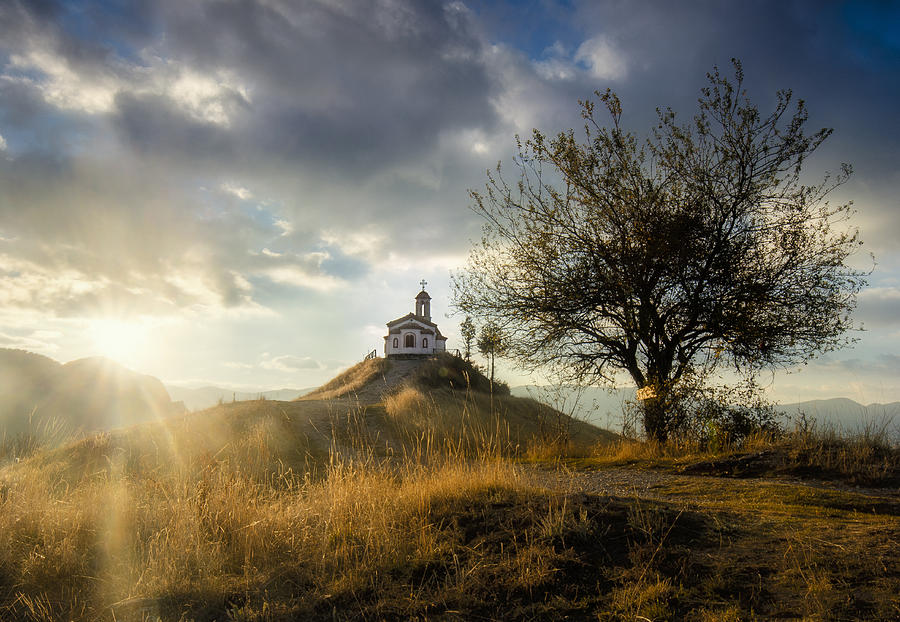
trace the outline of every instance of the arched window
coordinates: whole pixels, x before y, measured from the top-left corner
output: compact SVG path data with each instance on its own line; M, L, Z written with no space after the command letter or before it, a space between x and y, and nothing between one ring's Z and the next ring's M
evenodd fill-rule
M393 337L393 348L398 348L399 346L399 339L395 337L394 339Z
M427 338L423 338L422 345L423 348L427 348L428 346L428 340Z
M405 336L405 340L404 347L415 347L415 339L414 335L410 333Z

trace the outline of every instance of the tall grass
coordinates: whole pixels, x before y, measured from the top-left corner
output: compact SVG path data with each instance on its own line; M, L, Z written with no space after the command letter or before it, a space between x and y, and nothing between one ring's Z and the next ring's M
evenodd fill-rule
M515 465L496 459L500 444L484 430L468 433L457 444L449 443L425 417L410 434L429 441L417 448L417 460L393 460L370 450L372 441L349 428L351 452L335 444L328 461L307 472L285 468L274 445L278 437L265 425L255 425L214 455L196 450L179 460L146 460L124 449L107 435L83 441L56 455L59 462L42 455L0 471L0 619L179 619L185 611L198 620L224 616L266 619L260 612L287 601L296 612L314 612L337 595L344 599L391 584L391 575L435 562L454 546L453 535L431 518L434 505L481 497L497 490L515 491L523 485ZM73 474L68 462L85 452L101 455ZM412 406L409 396L391 404L391 417Z
M203 418L186 418L183 424L91 437L58 451L44 452L0 470L0 620L228 620L488 618L705 619L744 619L771 600L775 592L759 591L746 602L744 576L733 577L736 560L723 541L741 540L748 551L759 549L756 513L749 533L731 514L711 515L658 502L543 490L536 471L507 458L523 455L495 414L477 409L472 395L453 401L414 391L399 393L385 404L333 414L336 433L331 450L311 469L285 463L285 439L293 424L277 405L265 404L265 415L245 421L239 416L213 445L203 441L215 431L202 426ZM755 579L773 591L779 581L807 592L790 596L801 611L823 616L841 594L840 575L828 571L834 555L820 557L805 530L784 541L774 532L754 568L775 568L775 576ZM676 456L674 446L646 446L642 455ZM882 599L895 583L867 583ZM228 405L227 414L247 414L240 405ZM758 448L784 439L756 439ZM515 411L502 418L515 430ZM150 449L168 442L177 452ZM887 544L884 560L896 559ZM144 446L128 448L127 438ZM881 521L863 527L881 530Z
M859 429L852 432L844 432L832 426L819 424L816 420L801 415L797 419L792 430L771 444L786 453L786 462L800 468L806 467L827 475L836 475L857 484L892 483L900 477L900 447L892 430L893 422L892 418L868 421Z
M426 391L414 386L407 386L384 399L385 428L397 436L406 458L418 461L444 455L490 457L512 456L519 452L530 432L517 426L515 404L509 402L491 411L488 395L467 392L463 394L440 391Z
M847 481L852 484L889 486L900 483L900 448L892 440L889 424L869 425L855 432L844 432L801 416L790 430L761 430L747 435L738 442L725 441L715 444L701 442L692 437L686 438L674 437L663 443L624 438L611 443L597 444L592 453L593 459L600 464L613 465L645 464L678 466L695 464L699 461L711 461L727 469L729 459L741 463L744 468L753 468L760 474L789 474Z
M72 431L63 419L56 417L45 417L35 418L35 410L31 410L28 419L27 427L22 431L12 434L8 433L5 427L0 429L0 465L25 459L36 453L45 449L57 446L72 436Z

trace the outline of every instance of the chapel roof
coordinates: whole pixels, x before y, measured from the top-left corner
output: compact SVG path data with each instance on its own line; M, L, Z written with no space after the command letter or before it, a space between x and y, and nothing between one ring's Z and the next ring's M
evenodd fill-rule
M425 319L411 312L406 315L386 323L389 329L403 322L415 322L434 329L436 333L436 339L446 340L446 337L443 336L435 323Z
M404 316L388 322L386 326L390 327L401 322L408 320L413 320L421 323L427 326L432 327L436 327L436 324L414 313L410 312Z

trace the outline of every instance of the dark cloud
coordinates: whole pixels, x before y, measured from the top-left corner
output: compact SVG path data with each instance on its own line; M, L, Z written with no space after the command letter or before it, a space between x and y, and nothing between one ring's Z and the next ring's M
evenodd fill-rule
M45 103L35 88L27 83L20 83L8 81L0 81L0 122L7 133L12 129L18 128L23 129L27 128L32 132L41 131L43 124L39 122L42 116L45 120L50 113L50 109ZM32 145L39 141L29 141Z
M253 2L171 3L162 14L166 37L153 48L152 54L175 61L214 81L226 74L231 81L246 88L247 96L225 87L218 97L231 123L217 128L187 122L174 93L155 96L118 95L116 123L137 148L169 158L213 158L226 166L237 159L293 162L308 168L338 168L355 176L370 175L390 164L413 160L432 149L442 132L475 127L490 127L496 120L490 101L493 89L481 60L481 41L473 35L464 13L434 3L352 3L338 9L325 2L266 4ZM240 144L239 154L231 145Z
M119 93L115 100L115 111L112 118L113 123L130 147L142 155L158 153L170 155L174 153L186 160L210 160L218 162L229 162L233 160L237 151L235 138L231 133L215 124L191 119L180 109L173 105L170 99L159 95L146 95L140 96L128 93ZM240 99L232 97L228 103L238 106Z
M886 117L900 93L900 48L896 43L897 6L878 2L836 3L783 2L772 0L764 2L693 3L645 2L639 12L620 2L583 2L580 11L585 30L609 32L629 60L630 78L622 88L627 110L638 106L649 119L655 105L669 105L686 115L692 115L706 73L715 65L727 70L732 56L743 61L750 96L764 109L772 105L776 89L793 89L795 96L809 102L810 126L835 128L835 135L823 148L823 156L816 164L835 170L842 160L855 163L859 175L868 178L896 170L900 124L872 122Z

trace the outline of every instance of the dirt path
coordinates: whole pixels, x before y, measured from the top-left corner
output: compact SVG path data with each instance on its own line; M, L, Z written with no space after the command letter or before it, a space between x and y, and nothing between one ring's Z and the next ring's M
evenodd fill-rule
M665 497L657 491L667 484L677 480L679 476L670 473L628 468L612 468L587 471L581 470L575 471L565 468L525 467L528 476L534 478L535 483L548 489L563 492L576 492L623 497L632 497L660 499Z
M667 471L622 467L603 468L594 470L574 470L566 468L551 468L536 466L525 466L525 474L537 485L554 491L646 499L688 506L700 504L717 504L724 498L733 504L735 494L751 497L760 495L763 490L776 492L791 490L793 495L813 495L820 494L846 497L849 503L855 497L868 506L876 506L891 514L900 516L900 490L888 488L863 488L828 482L790 478L732 478L685 474Z
M386 372L357 391L345 396L352 401L362 404L374 404L382 401L384 395L394 389L410 376L417 368L423 364L424 359L414 359L404 360L390 360Z

